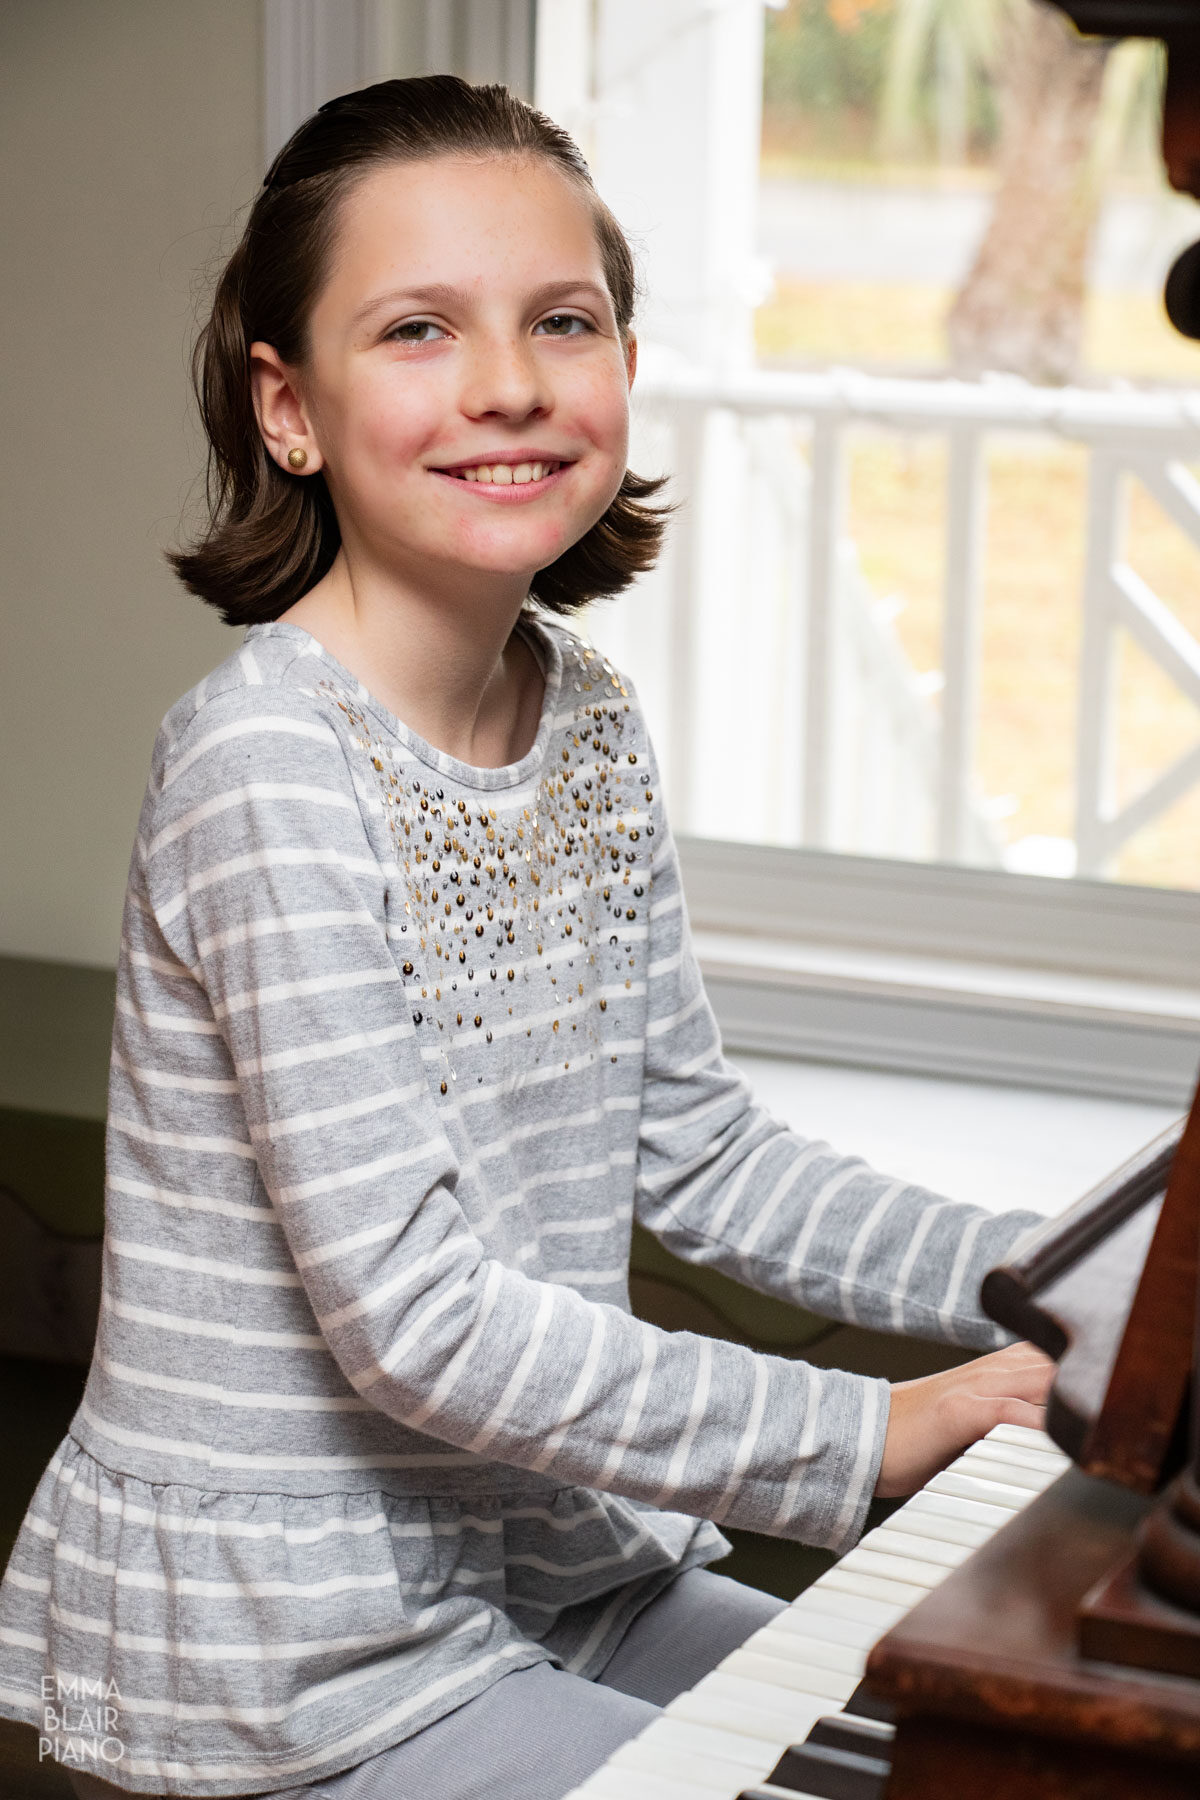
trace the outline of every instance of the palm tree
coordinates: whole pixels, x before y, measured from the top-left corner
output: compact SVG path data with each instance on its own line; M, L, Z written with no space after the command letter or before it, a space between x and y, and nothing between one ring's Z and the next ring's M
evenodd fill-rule
M971 269L947 316L951 360L958 371L1009 370L1041 382L1067 382L1076 375L1081 353L1087 254L1101 199L1093 148L1111 42L1080 38L1062 14L1037 0L1021 0L1006 19L999 79L1002 125L999 161L1000 180L990 221Z
M947 166L960 166L966 161L973 96L992 73L999 30L1010 0L895 0L893 25L879 119L881 144L886 153L903 154L912 147L928 65L933 64L934 102L939 161Z
M1080 37L1061 12L1040 0L895 0L895 18L880 120L884 142L895 147L911 135L924 72L932 61L935 69L939 149L943 160L962 161L972 86L991 77L1000 105L999 182L991 216L971 269L947 316L951 364L964 375L1002 369L1039 382L1065 382L1077 376L1081 350L1087 257L1107 175L1132 129L1157 102L1161 58L1155 45L1131 41L1114 53L1111 41Z

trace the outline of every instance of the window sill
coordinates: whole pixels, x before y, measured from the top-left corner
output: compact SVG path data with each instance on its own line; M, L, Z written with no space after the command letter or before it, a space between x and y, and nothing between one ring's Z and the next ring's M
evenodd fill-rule
M1189 1103L1200 1057L1200 908L1194 895L1040 880L1000 881L979 871L927 867L683 839L679 846L697 955L727 1048L871 1067L1118 1097L1184 1108Z

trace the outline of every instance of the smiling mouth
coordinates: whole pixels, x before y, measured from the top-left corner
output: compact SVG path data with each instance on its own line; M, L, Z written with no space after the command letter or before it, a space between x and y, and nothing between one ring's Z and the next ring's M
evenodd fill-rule
M433 471L453 479L495 486L524 485L539 481L569 465L561 461L543 460L523 461L515 464L505 463L482 464Z

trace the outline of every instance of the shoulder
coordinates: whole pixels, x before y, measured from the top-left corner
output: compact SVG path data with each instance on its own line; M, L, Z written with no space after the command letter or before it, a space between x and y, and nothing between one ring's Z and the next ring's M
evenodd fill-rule
M162 720L155 743L149 787L151 844L176 837L183 822L202 821L212 814L310 801L361 812L365 803L348 754L347 735L353 729L354 698L337 679L318 642L296 628L252 627L242 645L176 702Z
M560 615L539 611L528 616L543 641L552 646L561 662L564 682L585 678L595 686L608 685L616 692L623 686L632 692L632 683L583 633L574 630Z
M154 749L152 785L160 792L203 764L206 774L223 765L242 766L260 756L286 761L297 747L307 743L341 755L336 724L352 697L334 677L333 668L317 640L297 628L270 624L252 627L240 646L175 702L161 720Z
M596 647L554 615L535 614L535 624L556 656L559 675L558 722L565 726L578 719L587 727L589 719L597 721L602 717L607 725L617 728L622 739L648 745L649 739L647 724L633 680Z

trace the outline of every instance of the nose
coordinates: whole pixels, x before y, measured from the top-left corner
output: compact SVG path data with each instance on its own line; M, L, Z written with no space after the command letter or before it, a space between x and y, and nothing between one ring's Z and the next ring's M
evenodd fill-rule
M471 418L500 417L514 422L545 414L550 410L551 396L548 372L538 359L534 346L527 337L495 332L478 339L466 367L460 400L463 412Z

